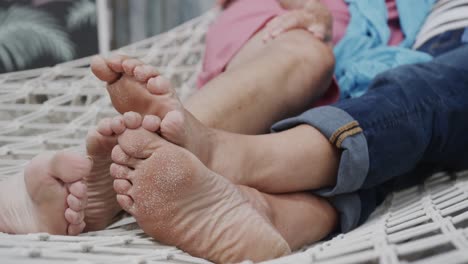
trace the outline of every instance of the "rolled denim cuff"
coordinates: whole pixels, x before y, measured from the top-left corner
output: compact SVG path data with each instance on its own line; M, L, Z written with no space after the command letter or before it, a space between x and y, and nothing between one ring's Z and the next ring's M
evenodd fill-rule
M348 113L336 107L330 106L326 106L311 109L296 117L283 120L273 125L272 130L274 132L283 131L302 124L307 124L319 130L333 145L342 150L336 184L334 187L316 190L315 193L324 197L329 197L347 193L351 193L360 189L366 178L369 168L369 159L367 142L362 130L357 121L352 118Z
M362 202L360 196L356 193L352 193L350 194L343 194L328 198L328 200L337 211L339 216L340 223L336 230L332 233L336 234L339 233L344 233L348 232L357 227L360 223L362 216L361 214L362 210Z

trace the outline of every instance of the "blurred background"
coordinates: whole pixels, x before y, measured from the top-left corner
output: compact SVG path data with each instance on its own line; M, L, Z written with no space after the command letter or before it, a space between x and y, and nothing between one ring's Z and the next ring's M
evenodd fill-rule
M205 12L214 6L215 0L0 0L0 73L37 68L54 65L58 63L112 50L166 31L180 24Z

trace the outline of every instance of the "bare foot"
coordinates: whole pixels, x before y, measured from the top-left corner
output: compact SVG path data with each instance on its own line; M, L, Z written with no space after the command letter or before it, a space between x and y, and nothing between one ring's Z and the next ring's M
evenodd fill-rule
M107 82L107 89L113 105L118 112L122 114L126 112L133 111L137 112L143 115L147 114L151 114L163 117L170 111L181 108L182 104L170 88L170 83L159 75L159 72L153 67L138 60L119 55L115 55L107 60L97 56L92 59L91 68L92 72L101 80ZM151 92L146 88L151 82Z
M90 172L92 164L90 160L75 153L67 152L59 152L55 153L45 153L34 157L24 170L24 177L13 177L0 184L0 232L19 234L43 232L60 235L76 235L83 231L85 226L84 217L84 209L86 205L86 186L82 181Z
M184 108L170 82L159 74L155 68L138 60L119 55L115 55L107 60L97 56L92 59L91 68L93 72L99 79L108 83L107 90L111 98L112 103L115 109L122 114L132 111L144 115L154 115L163 120L160 131L161 135L166 139L171 142L187 149L196 155L206 166L218 172L221 172L215 168L219 166L213 164L214 141L215 135L214 130L207 128ZM234 178L229 180L237 182Z
M189 149L198 156L203 156L198 145L193 143L197 141L192 134L202 134L203 130L204 126L189 113L184 108L170 82L159 74L155 68L136 59L131 59L124 56L117 55L106 60L98 56L94 57L91 64L91 68L94 74L100 79L108 83L107 89L111 98L114 108L122 114L129 112L135 112L143 115L155 115L166 121L161 126L162 136L171 142ZM188 133L192 126L198 133ZM198 138L204 138L202 135Z
M254 206L238 187L205 167L192 153L163 139L156 134L141 128L124 130L119 128L123 133L118 137L119 144L112 152L111 174L115 179L114 188L118 194L117 199L122 208L134 216L144 231L161 242L176 246L193 255L221 263L237 262L247 259L258 261L274 258L290 253L290 249L287 243L273 226L267 216L269 212L259 212ZM157 119L144 121L151 123L153 130L157 130Z
M117 138L111 127L113 122L121 122L121 120L116 118L114 119L106 118L100 121L96 129L89 132L86 140L87 154L93 161L93 166L90 174L84 178L88 188L88 204L85 210L86 231L102 230L115 221L117 217L122 210L115 198L116 194L112 188L113 179L110 175L109 169L112 162L111 157L112 150L117 144Z

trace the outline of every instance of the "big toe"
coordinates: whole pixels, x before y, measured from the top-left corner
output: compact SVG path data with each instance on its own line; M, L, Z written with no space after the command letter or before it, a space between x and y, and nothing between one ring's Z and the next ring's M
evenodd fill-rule
M149 79L147 84L147 88L149 92L156 95L160 95L167 94L173 92L172 90L172 86L169 80L161 76L156 76L156 77Z
M120 148L128 155L133 158L140 159L145 159L151 156L154 151L158 148L164 144L168 144L169 143L156 134L142 127L133 130L128 128L124 133L119 136L118 140Z
M77 153L65 151L61 151L54 154L50 160L45 166L46 171L49 171L52 176L57 178L65 183L72 183L83 179L88 176L91 170L92 166L92 161L89 159ZM32 165L30 168L34 168Z
M116 72L111 69L103 58L99 56L94 56L91 60L91 69L94 75L101 80L106 82L110 84L116 81L120 78L121 74Z

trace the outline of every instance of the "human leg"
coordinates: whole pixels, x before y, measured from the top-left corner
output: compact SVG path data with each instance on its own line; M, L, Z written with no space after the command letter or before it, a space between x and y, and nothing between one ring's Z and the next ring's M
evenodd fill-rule
M432 164L449 169L457 169L464 168L468 155L464 148L468 147L468 142L464 134L468 126L465 120L468 113L468 107L466 103L468 96L468 63L468 47L466 45L436 58L430 63L404 66L390 71L376 78L369 93L356 102L350 101L339 102L336 106L345 111L355 118L364 132L369 149L370 160L368 174L362 187L373 187L394 177L411 171L420 163Z
M334 185L339 157L339 152L317 129L306 125L293 128L283 132L256 136L235 134L206 127L185 110L177 111L170 111L163 120L156 116L148 115L143 118L140 114L133 112L125 113L124 118L127 124L131 123L133 128L141 126L150 131L159 132L166 140L183 147L195 154L207 167L229 179L232 183L253 187L265 192L278 193L304 191Z
M268 194L246 186L240 186L241 190L245 190L244 193L254 205L261 203L267 203L270 214L270 220L278 231L287 242L293 251L298 250L306 245L309 245L322 239L337 229L339 221L339 217L332 203L318 196L305 192L301 192L282 194Z
M260 6L262 12L255 14L254 21L246 33L241 32L240 38L246 38L246 43L236 43L244 45L231 51L234 55L226 60L227 71L210 82L197 94L186 102L187 109L204 123L209 126L240 133L256 134L267 132L272 123L287 116L296 114L310 107L329 86L334 64L332 50L305 30L295 30L283 34L266 45L262 41L262 25L282 10L275 0L268 0ZM108 90L114 105L120 113L135 111L141 114L153 114L162 117L161 108L144 89L144 83L150 78L156 77L158 73L136 60L128 60L124 57L115 57L108 60L97 58L93 60L92 69L97 77L109 83ZM213 36L220 40L231 34L225 30L221 35ZM229 42L219 46L218 50L230 47L234 43ZM237 28L241 26L237 20L228 26ZM237 3L224 12L231 12L237 8ZM278 6L268 10L268 2L273 3ZM238 1L242 5L250 5L250 1ZM214 47L208 46L207 53Z
M338 91L336 85L329 88L334 62L333 55L330 49L306 30L292 30L282 34L271 43L263 43L266 31L265 25L272 19L286 12L277 0L252 1L246 0L237 0L225 10L211 27L206 36L206 49L202 73L199 79L199 86L206 84L201 91L188 100L186 105L189 111L207 126L243 134L258 134L268 132L271 124L278 120L302 111L312 106L325 90L328 101L323 103L329 103L337 99Z
M119 146L113 152L113 157L116 164L112 165L111 171L116 180L114 184L121 205L136 217L143 229L157 239L170 244L176 244L190 253L217 261L250 259L257 260L272 258L278 253L276 245L272 249L270 243L277 241L273 235L278 231L292 249L297 249L304 245L321 239L335 228L337 217L333 208L324 200L305 193L278 195L265 194L249 187L232 184L202 165L192 154L158 137L154 132L140 129L131 129L115 128L116 131L124 131L119 139ZM266 239L270 242L256 247L249 246L249 241L257 241ZM211 222L224 223L224 217L230 218L226 225L218 223L216 228L198 228L197 226L209 227ZM217 240L216 247L206 247L203 245L213 243L213 239ZM275 228L267 233L263 232L269 225ZM225 243L237 245L228 249L224 248ZM197 230L196 237L192 237L192 228ZM163 230L172 230L169 237ZM237 230L235 235L231 233L233 228ZM184 224L180 223L178 219L184 219ZM217 236L218 231L226 235ZM172 227L174 221L179 224ZM309 228L312 222L315 228ZM225 258L233 255L234 259ZM136 122L130 125L135 128ZM177 211L171 212L176 207ZM239 212L243 212L241 218ZM177 194L174 198L172 193ZM163 229L159 230L160 225Z
M261 46L262 30L255 35L234 58L227 70L205 85L202 89L186 102L187 109L204 124L210 127L243 134L257 134L266 133L274 122L296 114L312 106L330 85L334 61L330 48L306 31L302 30L294 30L283 34L265 46ZM254 53L247 55L243 53ZM249 59L255 55L254 59Z
M332 106L322 107L310 110L297 117L280 122L273 127L276 131L282 131L304 124L308 124L318 129L341 153L337 170L336 183L333 188L323 188L316 191L321 196L332 197L332 203L339 212L343 231L350 230L363 220L382 199L379 195L387 193L392 189L395 183L401 184L408 180L408 175L422 163L447 169L467 169L468 149L468 141L464 134L468 126L465 120L468 113L468 76L468 45L438 57L430 63L403 66L385 73L376 78L368 93L359 98L339 102ZM362 209L364 213L356 213L346 209L350 207Z

